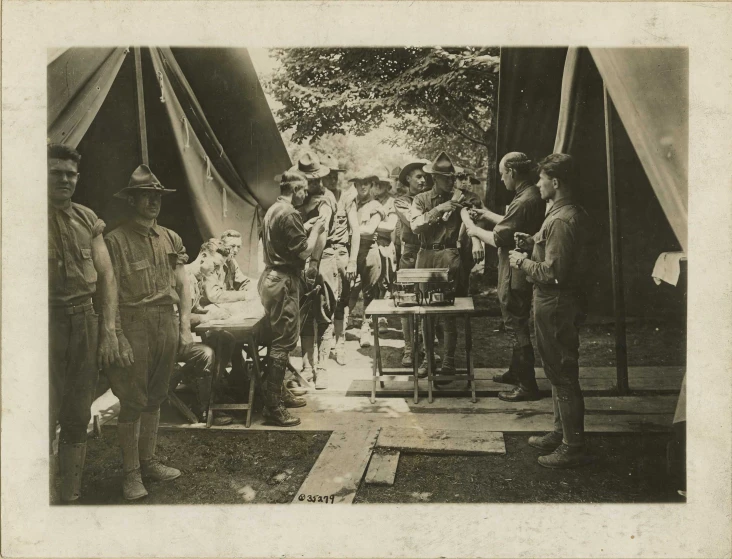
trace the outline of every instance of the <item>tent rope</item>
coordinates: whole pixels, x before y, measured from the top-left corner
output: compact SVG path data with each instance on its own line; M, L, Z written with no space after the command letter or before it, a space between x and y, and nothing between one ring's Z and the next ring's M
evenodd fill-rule
M226 218L228 213L226 184L222 183L222 212L223 218Z
M190 132L187 118L184 115L181 119L184 125L186 136L186 140L184 146L184 150L190 147Z
M166 102L165 98L164 89L164 82L163 73L160 71L158 71L157 74L161 91L161 95L160 99L161 103L165 103Z
M208 181L212 181L213 177L211 169L211 163L210 159L208 155L204 155L204 159L206 164L206 178Z

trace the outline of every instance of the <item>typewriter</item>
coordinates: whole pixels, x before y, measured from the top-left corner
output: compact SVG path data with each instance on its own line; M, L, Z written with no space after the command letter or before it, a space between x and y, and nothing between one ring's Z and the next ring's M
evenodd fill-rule
M449 268L425 268L423 269L407 269L397 271L397 277L393 285L392 299L397 307L402 307L423 305L427 306L438 305L449 305L454 304L455 296L455 283L449 276Z

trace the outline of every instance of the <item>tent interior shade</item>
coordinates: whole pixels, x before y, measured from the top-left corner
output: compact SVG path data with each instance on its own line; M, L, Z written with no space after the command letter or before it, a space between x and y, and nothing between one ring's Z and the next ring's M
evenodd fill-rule
M218 235L226 229L236 229L242 233L243 248L237 259L243 271L253 277L257 277L257 251L260 217L280 193L273 176L292 165L246 49L191 49L143 48L141 60L149 159L152 170L166 187L176 189L178 193L165 197L159 222L180 234L191 257L195 257L203 239ZM126 204L112 198L113 194L125 186L135 168L141 163L140 136L138 125L135 61L130 48L72 48L48 57L48 141L64 143L77 148L83 154L75 200L95 210L107 223L107 232L126 219Z
M535 159L558 150L576 156L580 178L577 196L597 225L598 255L593 288L590 294L590 313L612 315L612 297L603 93L606 85L616 109L613 116L613 136L617 203L622 242L626 311L629 316L685 315L684 284L677 288L655 285L650 276L659 253L685 249L687 232L688 52L684 49L606 49L504 48L501 52L501 68L498 116L498 158L510 151L524 151ZM503 192L503 200L510 200L510 193Z

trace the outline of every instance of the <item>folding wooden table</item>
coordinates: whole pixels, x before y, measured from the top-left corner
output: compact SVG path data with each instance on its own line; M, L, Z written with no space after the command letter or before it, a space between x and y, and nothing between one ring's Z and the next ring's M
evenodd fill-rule
M254 400L255 382L259 383L262 379L262 370L259 353L260 346L269 347L262 344L264 319L264 311L254 317L236 321L214 321L198 325L194 330L203 337L207 334L214 333L215 345L214 349L215 360L210 397L208 405L207 427L211 427L213 420L213 412L227 410L247 410L245 427L251 427L251 417ZM215 388L218 380L224 372L229 357L222 354L226 342L231 343L232 339L235 344L243 344L252 363L252 368L249 377L250 382L248 403L223 404L214 402Z
M474 305L471 297L456 298L453 305L399 307L395 306L393 300L381 299L373 301L364 311L365 316L377 317L375 321L377 325L379 316L407 316L410 320L410 326L413 332L413 340L418 340L418 325L420 316L425 322L425 349L427 353L428 375L428 402L433 403L433 384L435 380L450 380L467 379L471 392L473 404L477 401L476 397L472 348L471 316L475 313ZM437 374L433 371L434 353L434 335L432 331L432 321L423 318L432 317L455 317L462 316L465 321L465 341L467 368L464 373L456 371L453 375ZM414 354L413 365L411 373L402 369L389 369L385 371L382 366L379 341L378 327L373 328L374 340L373 375L372 384L371 403L375 403L376 383L378 379L382 388L385 387L381 377L392 377L398 375L412 375L414 384L414 402L418 403L419 393L418 380L418 357Z

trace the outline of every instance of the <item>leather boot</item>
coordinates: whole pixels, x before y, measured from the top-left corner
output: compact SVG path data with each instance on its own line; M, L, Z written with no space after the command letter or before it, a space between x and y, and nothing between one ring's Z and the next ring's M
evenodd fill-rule
M454 356L446 355L444 360L440 369L440 374L450 375L456 373L455 362ZM435 386L438 387L445 386L450 384L454 381L448 379L434 381Z
M180 470L163 465L155 456L160 410L153 412L142 412L140 419L139 452L139 456L142 474L153 481L168 481L178 478L181 474Z
M139 459L139 448L140 421L139 419L132 423L118 423L117 429L119 442L122 450L123 466L124 477L123 484L123 495L126 500L135 500L147 496L148 493L143 484L141 476L141 469Z
M372 334L369 319L364 318L361 329L359 342L361 348L366 348L371 347L372 343Z
M527 443L532 447L547 451L555 451L562 443L563 436L561 432L552 431L541 436L530 436Z
M266 387L265 396L265 406L263 410L263 416L266 422L281 427L290 427L300 424L300 419L291 415L282 403L282 393L283 387L282 383L273 383L269 382Z
M61 476L61 490L60 497L63 502L69 502L76 501L80 496L81 484L86 452L86 443L78 443L74 444L63 444L59 445L59 464Z
M413 341L412 339L413 335L409 319L407 318L402 318L401 321L402 328L405 344L401 364L404 367L411 367L413 364Z
M58 485L58 474L59 466L58 464L59 460L57 455L51 450L49 457L49 498L50 504L55 505L60 502L60 493Z
M584 403L579 384L569 386L557 386L557 402L563 430L563 442L551 455L539 457L539 465L554 469L571 468L587 464L590 460L585 450L584 439Z
M315 382L315 386L316 390L328 389L328 373L326 367L327 361L333 341L333 326L329 325L323 334L318 347L318 362L316 367Z
M521 365L521 359L522 357L521 348L514 347L512 353L511 362L508 370L502 374L498 375L494 375L492 380L497 383L517 385L519 384L519 377L518 372Z
M287 408L298 408L306 406L307 402L304 398L300 397L294 395L292 391L285 386L282 393L282 401L283 405Z
M345 311L344 314L344 319L335 319L334 324L335 345L334 349L336 362L342 366L346 364L345 349Z
M302 363L301 376L309 382L312 382L314 374L315 356L314 352L315 342L315 337L311 335L309 336L301 336L302 358Z

